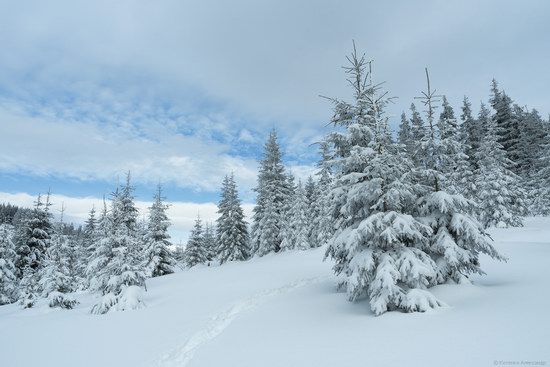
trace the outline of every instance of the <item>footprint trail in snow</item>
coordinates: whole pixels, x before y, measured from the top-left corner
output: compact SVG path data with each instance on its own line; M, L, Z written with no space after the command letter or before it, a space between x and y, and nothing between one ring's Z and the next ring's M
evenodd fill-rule
M182 367L187 366L193 358L196 351L203 345L211 341L219 335L242 313L254 308L272 297L289 292L297 288L320 282L326 278L313 278L294 282L278 288L264 290L254 295L236 302L231 306L212 317L206 326L194 334L182 345L178 347L171 352L161 357L155 366L162 367L168 367L175 366Z

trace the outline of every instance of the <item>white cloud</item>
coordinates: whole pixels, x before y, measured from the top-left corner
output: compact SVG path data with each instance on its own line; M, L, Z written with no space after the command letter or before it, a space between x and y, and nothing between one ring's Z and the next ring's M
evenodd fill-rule
M217 205L213 203L173 202L168 202L170 206L168 213L172 226L168 229L172 237L172 242L176 244L180 243L185 244L196 219L198 214L205 221L210 222L214 222L218 216L217 213ZM51 211L58 220L62 204L65 208L64 221L76 224L83 224L87 218L92 207L95 207L98 212L103 208L103 199L95 197L73 197L62 195L52 194L50 200L52 204ZM23 207L32 207L36 197L26 193L15 193L15 194L0 192L0 203L9 203ZM147 201L136 201L136 205L142 216L146 216L151 203ZM248 220L250 220L252 213L253 204L245 203L243 209Z
M65 88L68 93L101 94L106 99L137 90L156 96L177 92L175 97L182 104L198 91L205 97L228 103L227 107L266 125L277 123L277 128L291 134L297 121L312 127L330 118L330 106L317 95L345 96L348 92L340 67L350 49L352 39L376 61L376 71L381 80L387 80L390 93L401 96L398 114L424 86L423 67L429 67L440 92L450 94L451 100L458 104L463 94L471 95L471 101L486 100L490 78L494 76L525 104L533 101L547 89L546 71L548 23L546 17L550 7L546 0L531 1L528 6L520 2L499 0L447 2L428 0L409 2L371 2L359 0L342 3L331 1L282 1L255 3L248 0L222 1L217 0L136 2L132 0L80 2L62 0L51 2L36 1L12 4L0 13L0 42L3 46L3 56L0 60L0 83L16 95L27 95L41 88L50 89ZM112 96L105 86L116 86L116 93Z
M103 125L98 123L62 120L44 117L32 117L0 107L0 122L2 129L0 136L0 170L6 172L24 172L40 176L53 176L85 180L94 179L112 181L118 175L130 170L136 182L155 183L159 180L166 184L170 184L201 191L218 191L223 176L232 171L243 189L250 189L255 183L257 161L233 156L227 154L228 146L208 138L195 135L187 136L178 133L175 126L150 121L149 130L158 129L158 134L145 133L137 126L125 124L121 126L113 124Z
M256 139L248 129L244 128L239 132L239 135L238 140L247 143L258 143L258 139Z

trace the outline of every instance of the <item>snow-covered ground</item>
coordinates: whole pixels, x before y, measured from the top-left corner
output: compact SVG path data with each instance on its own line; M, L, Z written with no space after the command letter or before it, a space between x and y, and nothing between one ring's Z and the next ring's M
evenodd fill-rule
M488 274L482 277L474 276L472 285L442 285L431 291L449 306L420 315L390 312L375 318L366 301L349 303L344 294L336 292L330 262L321 262L324 249L271 255L243 263L229 263L219 267L201 267L148 281L147 307L136 311L114 312L99 316L88 313L94 301L93 297L85 294L78 295L81 304L74 310L51 310L44 303L31 310L20 310L16 305L0 306L0 367L53 366L58 367L223 366L439 366L489 366L539 362L550 363L550 218L532 218L521 228L491 230L497 249L510 258L507 264L482 258L482 266Z

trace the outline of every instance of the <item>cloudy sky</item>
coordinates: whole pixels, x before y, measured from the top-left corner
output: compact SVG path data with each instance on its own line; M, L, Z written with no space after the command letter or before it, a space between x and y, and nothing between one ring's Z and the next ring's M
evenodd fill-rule
M102 1L18 1L0 0L0 201L29 205L37 194L52 189L55 204L65 203L69 218L80 222L92 205L113 190L118 178L131 170L140 207L145 211L156 184L161 181L172 207L174 241L184 241L193 219L199 212L205 219L214 219L219 187L224 174L234 171L248 213L254 198L257 164L266 135L273 127L278 131L286 163L298 176L307 177L317 159L315 144L329 130L330 105L318 95L348 98L348 92L342 67L355 39L358 49L374 60L376 77L399 100L390 109L395 127L399 113L408 107L424 85L424 66L429 68L433 84L458 109L463 96L467 94L475 105L488 98L490 79L495 78L517 103L537 108L545 117L550 111L548 88L550 84L550 4L547 0L375 1L309 1L284 0L272 1L214 0Z

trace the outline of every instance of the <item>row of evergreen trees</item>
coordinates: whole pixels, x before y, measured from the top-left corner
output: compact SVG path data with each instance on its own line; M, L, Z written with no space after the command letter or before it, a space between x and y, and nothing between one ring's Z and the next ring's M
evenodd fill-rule
M104 297L92 311L96 313L103 313L116 304L118 309L139 307L142 303L138 289L145 286L145 278L171 273L175 264L169 246L167 230L169 223L160 187L149 210L148 221L138 221L139 214L134 202L133 191L128 174L126 184L118 188L112 195L109 209L105 201L103 209L98 218L94 207L84 227L78 230L67 230L68 226L62 221L54 224L48 194L45 203L39 195L32 210L25 210L17 221L2 224L0 228L0 303L4 304L17 301L25 308L33 307L39 298L47 298L51 307L72 308L77 302L71 294L76 291L87 290L100 292Z
M6 218L0 232L0 295L2 304L18 301L25 308L31 308L39 298L47 298L51 307L71 308L77 303L71 293L86 290L100 294L102 299L92 308L92 313L106 313L112 308L119 310L143 307L142 294L147 278L173 273L176 265L189 268L196 265L246 260L255 255L262 256L268 253L297 248L306 249L326 243L331 234L331 226L327 216L328 203L326 194L331 182L330 171L325 167L321 168L317 184L311 176L304 186L300 181L296 185L294 177L283 165L276 133L272 131L266 144L257 188L259 205L255 208L251 237L244 214L233 173L226 176L223 180L215 225L196 220L185 249L173 246L168 235L169 219L166 212L168 208L159 186L146 220L139 220L140 214L135 204L129 172L125 183L112 192L109 204L105 201L99 215L93 207L84 226L75 230L73 224L54 223L48 194L45 203L40 195L32 210L5 205L1 206ZM328 160L328 144L322 144L323 156Z

